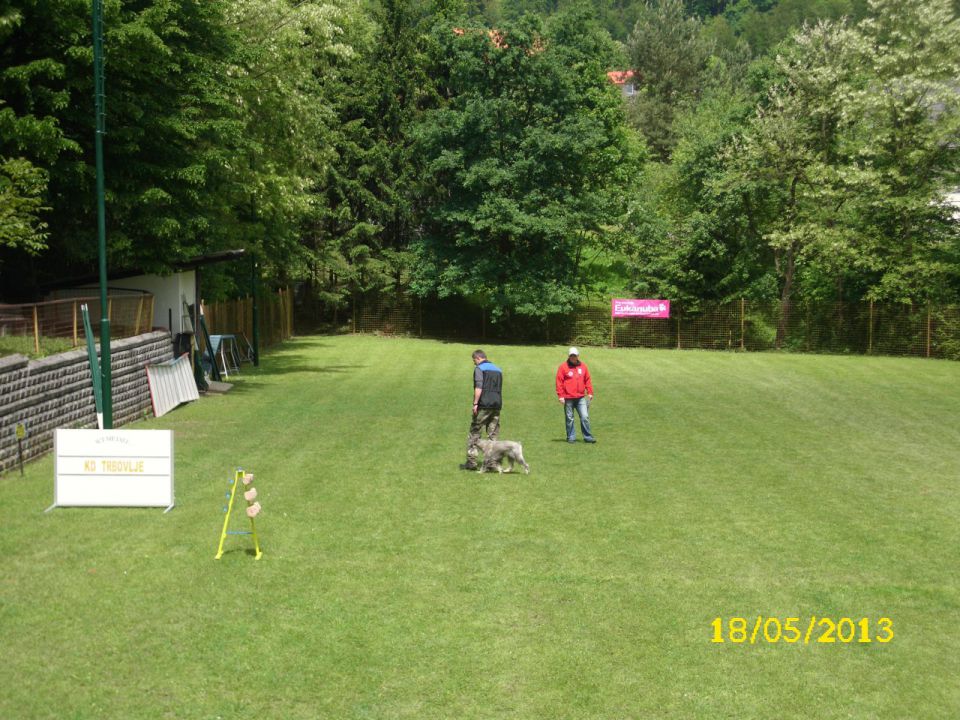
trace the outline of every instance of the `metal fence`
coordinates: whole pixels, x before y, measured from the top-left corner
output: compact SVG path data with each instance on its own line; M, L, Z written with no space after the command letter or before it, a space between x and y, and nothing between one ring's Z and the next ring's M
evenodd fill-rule
M351 316L351 331L364 333L403 334L452 340L477 341L569 343L598 346L757 351L780 350L800 352L891 355L960 359L960 306L918 306L872 303L793 303L787 310L778 302L755 302L743 300L722 304L706 303L685 307L674 301L669 319L612 319L608 302L582 305L569 314L537 318L503 315L493 322L488 312L458 299L424 301L404 296L358 298Z
M29 304L0 304L0 336L32 337L35 350L39 354L42 338L67 338L75 347L84 342L84 333L81 306L87 304L93 333L99 337L102 312L99 297L76 297ZM111 338L118 339L138 335L151 329L154 298L150 293L119 293L108 295L107 317L110 323Z
M269 292L258 296L259 335L260 346L266 347L290 338L293 334L293 317L291 291L287 287L273 292ZM211 303L203 303L204 314L208 329L211 334L227 334L242 335L248 343L254 338L253 327L253 296L246 297Z

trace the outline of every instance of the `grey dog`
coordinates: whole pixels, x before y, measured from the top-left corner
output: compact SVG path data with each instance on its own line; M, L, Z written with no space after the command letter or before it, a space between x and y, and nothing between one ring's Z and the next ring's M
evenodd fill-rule
M485 457L477 472L483 472L488 469L496 468L499 473L504 473L503 463L504 459L509 461L508 473L513 470L515 462L519 463L524 469L525 473L529 474L529 466L524 459L521 443L514 441L507 441L485 439L478 441L478 446Z

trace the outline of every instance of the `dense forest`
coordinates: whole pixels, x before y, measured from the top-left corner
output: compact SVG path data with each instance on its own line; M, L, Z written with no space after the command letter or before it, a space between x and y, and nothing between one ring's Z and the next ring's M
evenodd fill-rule
M960 301L960 224L944 198L960 184L960 1L942 0L102 0L105 21L107 238L110 267L167 272L180 260L238 247L257 254L266 281L297 284L329 311L359 293L411 292L422 297L460 296L498 312L542 316L612 293L696 302L745 299L952 302ZM0 0L0 302L38 299L52 281L94 271L97 259L90 0ZM233 280L225 270L210 292L231 294Z

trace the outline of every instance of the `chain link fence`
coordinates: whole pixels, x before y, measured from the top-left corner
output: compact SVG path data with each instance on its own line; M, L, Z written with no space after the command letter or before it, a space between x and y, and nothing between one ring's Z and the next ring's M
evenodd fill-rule
M787 309L778 302L755 302L743 300L724 304L704 303L686 308L674 301L669 319L611 319L609 302L582 305L569 314L534 318L504 314L494 322L486 311L460 299L422 300L406 296L376 296L356 298L349 323L352 332L407 335L449 340L573 344L595 346L757 351L781 350L794 352L889 355L960 359L960 306L919 306L873 303L793 303Z

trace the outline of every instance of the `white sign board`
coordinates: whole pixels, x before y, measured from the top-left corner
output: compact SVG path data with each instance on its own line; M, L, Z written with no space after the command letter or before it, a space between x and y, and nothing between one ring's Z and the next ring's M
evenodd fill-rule
M165 507L169 510L174 505L173 434L171 430L114 430L56 429L55 434L55 474L54 507L83 506Z

